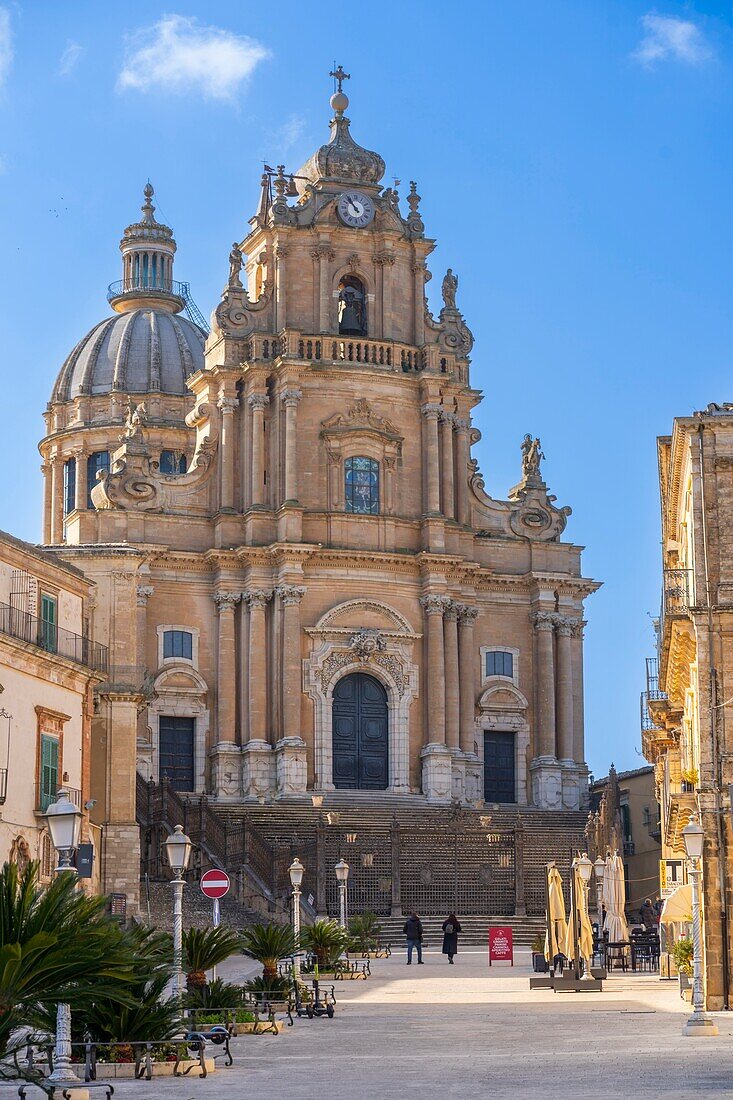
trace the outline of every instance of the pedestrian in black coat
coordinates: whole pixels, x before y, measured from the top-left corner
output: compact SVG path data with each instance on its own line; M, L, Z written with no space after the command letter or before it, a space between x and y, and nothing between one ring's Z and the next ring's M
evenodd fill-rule
M412 911L404 925L403 931L407 939L407 965L411 965L413 950L417 949L418 964L423 964L422 953L423 926L416 912Z
M441 926L444 934L443 939L442 953L447 954L449 963L453 964L455 954L458 952L458 935L462 930L461 926L455 914L451 912Z

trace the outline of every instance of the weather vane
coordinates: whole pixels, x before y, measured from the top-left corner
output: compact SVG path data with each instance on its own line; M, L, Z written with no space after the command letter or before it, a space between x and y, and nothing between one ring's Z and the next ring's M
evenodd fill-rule
M338 93L342 92L342 84L344 80L350 79L350 74L344 72L342 65L340 65L328 74L335 79L338 85L337 89Z

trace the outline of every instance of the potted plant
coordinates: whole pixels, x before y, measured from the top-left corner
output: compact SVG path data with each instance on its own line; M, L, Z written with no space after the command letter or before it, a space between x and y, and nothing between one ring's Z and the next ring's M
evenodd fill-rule
M348 929L349 935L348 950L361 953L367 955L376 951L378 946L379 938L382 929L377 917L372 911L365 911L364 913L353 916L349 921Z
M304 949L314 956L320 970L330 970L335 966L339 957L346 947L348 940L347 934L335 920L316 920L312 925L304 929L301 934L301 943Z
M549 970L549 965L545 957L545 935L538 933L534 938L532 945L532 964L534 973L545 973Z
M696 768L683 769L681 774L684 790L688 793L694 792L699 783L699 774Z
M691 990L691 977L693 973L693 939L689 936L684 936L675 942L672 953L677 967L680 989L680 995L684 997L687 992Z
M187 991L191 993L206 986L206 972L212 969L240 950L240 938L236 932L224 926L217 927L191 928L183 932L183 959L186 976Z
M271 923L252 925L243 931L241 937L241 947L244 954L263 964L263 973L261 977L254 979L246 984L247 990L264 997L269 991L283 997L289 985L289 979L278 976L278 965L282 960L293 956L298 947L298 943L291 926Z

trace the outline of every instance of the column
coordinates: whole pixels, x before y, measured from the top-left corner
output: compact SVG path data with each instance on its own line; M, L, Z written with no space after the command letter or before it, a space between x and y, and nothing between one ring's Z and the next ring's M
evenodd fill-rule
M297 407L302 395L302 391L296 388L285 390L282 395L282 399L285 409L285 482L284 489L285 501L292 503L298 501L297 458Z
M537 756L555 758L555 694L553 637L555 615L549 612L537 611L532 617L535 628L535 657L536 683L538 738L536 744Z
M214 597L219 612L218 629L217 694L217 742L235 742L236 665L235 650L235 608L241 596L236 592L217 592Z
M443 625L443 617L447 598L437 595L428 595L421 599L426 621L427 649L427 708L425 738L425 744L445 744L445 659Z
M393 339L394 331L394 325L392 319L392 268L395 262L395 255L389 252L381 253L382 275L382 322L381 339Z
M136 659L135 663L140 671L140 682L144 679L147 666L147 602L154 592L154 587L149 584L142 583L137 585L136 592ZM157 667L157 653L154 663Z
M426 490L425 513L434 515L440 513L439 447L438 442L438 422L441 411L441 405L426 402L422 407L424 419L424 445L426 476Z
M264 498L264 409L269 403L269 397L262 393L254 393L249 396L248 401L249 406L252 411L252 448L251 471L251 501L253 507L262 507Z
M583 634L586 623L582 620L575 620L573 627L571 648L573 660L573 758L576 763L581 764L585 763L584 738L584 713L583 654Z
M318 308L317 329L318 333L327 333L331 330L330 319L330 305L331 299L329 291L329 264L334 258L334 253L328 244L321 243L314 248L311 254L318 263Z
M220 396L218 403L218 407L221 413L221 474L220 497L220 510L229 511L233 509L234 495L234 412L239 403L236 397Z
M63 459L57 455L51 459L52 475L51 534L51 543L56 544L63 542Z
M286 328L287 322L286 289L287 283L286 265L287 249L281 245L277 245L275 253L276 265L276 332L280 332Z
M557 758L562 761L573 761L573 688L572 665L572 636L575 620L558 615L556 626L557 632L557 670L556 693L557 743Z
M414 319L413 326L414 338L413 343L420 348L424 343L425 308L424 285L425 263L417 260L412 266L414 285L413 291L414 299Z
M249 740L268 742L267 718L267 681L266 604L271 599L272 590L250 590L246 595L250 612L249 647Z
M474 626L479 610L462 603L459 607L459 629L460 711L460 748L465 753L473 753L475 738L475 665Z
M300 610L300 603L306 591L306 587L284 584L276 588L276 594L282 601L283 638L282 661L282 732L284 737L300 737L301 701L302 692Z
M453 438L455 415L445 410L441 414L442 452L442 511L446 518L454 518L455 512L454 489L454 469Z
M44 462L41 466L41 470L43 477L43 541L45 545L51 544L52 538L52 467L50 463Z
M446 604L444 615L445 692L445 720L446 742L450 749L460 749L459 667L457 619L458 621L458 605L452 601Z
M455 422L456 440L456 474L457 480L455 488L456 512L456 518L461 525L467 525L470 520L470 514L468 500L468 475L469 449L469 433L470 425L467 419L456 418Z
M75 495L74 506L76 511L86 510L88 501L87 462L88 454L82 448L74 452L75 458Z

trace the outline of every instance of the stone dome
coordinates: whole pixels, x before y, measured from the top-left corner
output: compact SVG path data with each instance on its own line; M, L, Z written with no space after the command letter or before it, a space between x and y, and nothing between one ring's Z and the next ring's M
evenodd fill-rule
M109 317L98 324L78 343L66 360L59 374L53 390L52 403L65 402L81 395L95 395L118 391L131 394L157 392L178 395L187 394L186 379L204 366L204 332L185 317L151 307L132 310Z
M384 175L386 168L384 160L378 153L365 149L355 142L349 130L349 119L340 116L338 110L336 116L332 121L329 141L318 149L300 171L300 175L313 182L323 179L351 182L378 183Z

